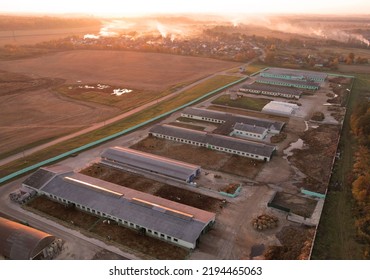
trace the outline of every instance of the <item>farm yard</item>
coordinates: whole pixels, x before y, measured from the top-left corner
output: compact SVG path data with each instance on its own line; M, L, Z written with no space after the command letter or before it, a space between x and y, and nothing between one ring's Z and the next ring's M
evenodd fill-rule
M216 222L209 232L203 235L195 251L179 253L179 258L200 259L308 259L313 238L323 203L319 198L309 198L303 191L314 191L319 196L325 194L341 126L341 119L335 119L325 102L341 105L346 96L332 92L339 88L340 80L333 79L313 94L303 96L299 101L299 107L289 116L284 116L258 112L257 107L262 108L263 104L246 105L258 99L247 94L242 98L248 101L238 108L228 106L229 96L222 92L196 105L202 108L283 122L281 131L283 136L279 141L273 140L275 147L269 160L258 160L247 155L240 156L230 150L217 150L209 145L197 146L186 141L164 139L152 132L151 128L146 127L133 133L129 141L124 137L114 140L120 145L141 151L201 166L201 170L192 183L180 182L170 178L166 179L152 171L141 173L135 169L123 171L113 164L114 168L100 163L96 155L89 163L89 151L77 160L78 164L74 168L84 174L170 200L212 212L216 215ZM111 101L121 96L113 96L110 91L114 88L120 88L134 90L120 95L128 98L132 93L148 90L127 86L114 85L103 82L87 83L79 80L74 83L68 83L57 86L59 93L54 93L64 99L78 103L85 103L84 99L90 99L89 104L122 110L126 104ZM217 133L218 123L206 118L198 120L176 112L167 118L158 121L156 128L168 124L208 134ZM130 244L137 234L115 225L106 225L99 220L87 228L91 234L96 234L107 242L120 246L124 243ZM169 254L160 255L154 254L158 245L149 246L145 238L137 237L140 244L132 243L137 255L143 258L176 258ZM221 75L208 79L214 88L220 87L218 79L231 81L241 77ZM182 100L196 94L190 89L186 89L183 94L171 99L174 104L183 104ZM271 132L263 141L263 148L271 147ZM216 100L222 96L222 104L215 105L211 100ZM278 211L270 202L289 211ZM311 118L320 111L320 120ZM158 104L152 108L161 108L166 105ZM316 161L310 158L320 156L320 160ZM300 237L295 240L290 240L293 235ZM228 133L221 137L233 138ZM113 235L106 236L106 231L111 231ZM127 239L122 239L120 235L127 235ZM107 98L99 96L99 93L105 94ZM228 121L224 125L235 125ZM200 84L193 88L204 86ZM262 140L254 139L256 143ZM327 145L321 145L325 140ZM68 162L73 163L72 157Z

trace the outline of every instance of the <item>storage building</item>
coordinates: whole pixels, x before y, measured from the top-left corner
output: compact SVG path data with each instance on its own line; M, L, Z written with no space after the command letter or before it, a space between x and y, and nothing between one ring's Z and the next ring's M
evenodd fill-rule
M263 107L262 112L272 114L287 116L293 115L299 108L299 106L295 104L284 102L275 101L271 101Z
M189 183L193 181L195 177L199 175L202 167L183 162L139 151L132 149L120 147L114 147L106 150L102 153L102 163L118 168L130 171L132 170L144 173L154 174L171 178Z
M48 247L55 239L55 237L49 234L19 223L0 217L0 255L4 256L6 259L17 260L28 260L36 258L38 255L42 254L44 249Z

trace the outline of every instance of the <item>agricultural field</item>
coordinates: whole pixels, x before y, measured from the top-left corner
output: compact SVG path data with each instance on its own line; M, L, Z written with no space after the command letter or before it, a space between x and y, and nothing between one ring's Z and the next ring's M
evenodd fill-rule
M21 152L31 147L87 127L93 124L113 117L133 108L169 94L180 89L185 85L227 68L235 67L235 63L203 58L189 58L180 56L159 54L110 51L70 51L56 53L34 58L6 61L2 62L0 68L0 127L5 133L0 134L0 158ZM120 96L112 95L114 89L128 89L133 91ZM99 83L110 88L97 89ZM95 85L94 91L91 86Z

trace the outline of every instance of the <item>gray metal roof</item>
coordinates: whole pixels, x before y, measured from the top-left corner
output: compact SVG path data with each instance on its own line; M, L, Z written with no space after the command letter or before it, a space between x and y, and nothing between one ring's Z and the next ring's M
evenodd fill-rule
M274 86L266 84L252 83L254 84L245 84L240 87L242 88L256 90L272 92L277 93L284 93L296 96L301 96L303 92L301 90L294 88L287 87L281 86Z
M311 79L324 79L328 76L327 75L326 73L310 71L302 70L289 69L281 68L269 68L262 72L269 73L279 75L301 76Z
M271 157L276 148L275 146L236 138L221 135L213 134L207 134L209 133L184 128L167 125L154 125L150 130L150 132L184 139L199 142L207 145L211 145L253 154L262 156L267 157Z
M62 174L55 177L41 189L43 191L95 210L139 225L194 244L204 228L209 222L215 220L215 214L199 209L141 192L81 174L75 173L67 176Z
M238 122L241 123L263 127L268 129L272 129L280 131L285 124L284 122L274 121L263 119L256 118L234 114L226 113L224 112L198 108L192 107L188 107L183 110L183 114L188 114L200 117L211 118L220 120L227 121L233 124Z
M137 168L151 171L171 177L187 181L191 175L195 175L200 168L200 166L198 166L174 160L167 158L154 155L127 148L119 147L113 147L115 148L110 148L104 151L101 156L110 160L113 160L119 163Z
M273 78L263 77L261 76L256 79L256 82L264 83L265 82L279 82L287 84L296 85L303 85L308 86L319 87L320 85L319 83L310 81L300 80L290 80L279 78Z
M39 169L26 179L23 183L24 184L30 187L32 187L36 189L41 187L58 174L61 174L71 172L71 170L70 169L60 165L52 165L54 166L50 166L47 168L41 168Z
M242 131L250 132L251 133L262 134L266 132L268 130L265 128L259 127L251 125L241 123L237 123L234 125L234 129Z
M37 255L46 247L52 243L55 239L55 237L51 235L41 231L35 229L0 217L0 254L10 259L15 260L26 260L34 258Z

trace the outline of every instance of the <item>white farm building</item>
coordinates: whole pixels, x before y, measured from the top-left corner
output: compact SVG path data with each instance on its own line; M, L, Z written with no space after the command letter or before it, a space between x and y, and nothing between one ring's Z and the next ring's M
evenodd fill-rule
M240 123L236 123L233 127L233 131L232 131L231 135L239 137L244 137L254 139L263 140L266 136L268 132L269 131L265 128L247 124Z
M263 107L262 112L272 114L288 116L295 114L295 113L299 108L299 106L295 104L284 102L275 101L271 101Z
M106 150L101 154L102 163L113 167L130 171L153 174L189 183L193 181L201 172L201 167L196 165L191 164L147 153L128 148L118 147L114 147Z
M201 235L206 232L215 223L215 214L210 212L199 209L182 204L101 180L71 171L69 168L61 166L42 167L31 175L23 182L23 186L34 190L40 195L44 195L51 199L63 204L68 205L101 217L112 220L123 226L139 231L143 234L169 242L176 245L191 249L195 248Z

